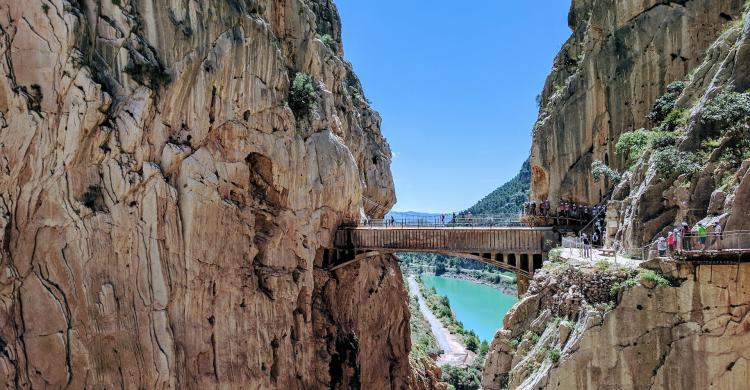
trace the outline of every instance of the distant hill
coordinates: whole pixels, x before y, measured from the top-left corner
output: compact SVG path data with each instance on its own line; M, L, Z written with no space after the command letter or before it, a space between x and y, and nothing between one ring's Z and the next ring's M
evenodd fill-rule
M527 159L523 164L519 173L512 179L498 188L468 209L472 214L507 213L521 212L521 206L528 198L531 177L529 160Z
M440 214L434 213L429 213L410 211L403 212L395 211L390 211L386 216L386 218L390 218L392 215L395 220L437 220L440 216ZM450 216L446 214L446 222L450 220Z

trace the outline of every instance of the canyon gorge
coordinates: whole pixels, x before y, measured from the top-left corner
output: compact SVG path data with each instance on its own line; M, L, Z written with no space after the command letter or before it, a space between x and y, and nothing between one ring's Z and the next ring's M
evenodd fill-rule
M0 0L0 388L141 389L189 388L296 389L445 389L434 361L410 362L409 294L396 256L384 254L332 271L324 255L340 225L384 217L396 202L390 146L381 132L381 120L344 53L341 20L333 0ZM750 231L750 158L744 154L750 106L750 5L742 0L572 0L568 22L573 34L556 57L542 93L529 161L506 192L518 200L530 189L531 200L571 200L585 205L607 200L607 242L626 251L646 246L680 222L721 223L726 231ZM744 389L748 384L750 285L746 264L692 265L649 259L638 270L575 265L575 259L555 258L538 272L495 336L484 364L482 388ZM639 131L653 139L638 150L619 141ZM608 169L599 180L590 173L598 162ZM750 246L750 234L737 242Z

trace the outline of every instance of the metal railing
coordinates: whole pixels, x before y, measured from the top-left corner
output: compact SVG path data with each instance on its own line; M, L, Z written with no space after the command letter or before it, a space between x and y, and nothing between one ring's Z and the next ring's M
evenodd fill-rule
M356 225L345 225L345 227L378 228L452 228L475 227L517 227L524 226L521 221L519 214L483 214L477 216L453 218L447 215L442 218L438 216L428 218L378 219L369 219L361 221Z
M676 240L673 246L668 245L661 254L658 247L658 240L653 241L641 247L626 247L617 242L611 250L617 255L627 258L638 260L646 260L652 257L665 257L679 259L704 255L735 255L750 254L750 231L741 230L725 232L721 234L710 232L703 236L693 232L686 235L680 240ZM571 249L583 250L584 246L581 237L562 237L562 248ZM592 245L591 248L595 250L604 248Z
M683 237L683 248L676 248L675 252L687 252L691 253L704 252L750 252L750 231L746 230L739 230L737 231L730 231L717 234L714 232L708 232L704 237L696 233L691 233Z

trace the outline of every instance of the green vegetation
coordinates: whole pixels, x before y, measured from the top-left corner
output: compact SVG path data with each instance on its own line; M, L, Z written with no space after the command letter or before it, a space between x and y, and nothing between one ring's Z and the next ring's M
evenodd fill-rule
M658 150L653 154L652 159L657 171L668 177L677 176L684 174L691 174L700 169L701 165L698 163L695 155L691 153L680 151L675 146L671 146Z
M411 356L415 361L425 356L428 356L433 358L439 355L443 352L439 346L437 340L432 332L429 324L419 308L418 301L416 296L410 297L410 325L412 345Z
M591 166L592 170L592 175L596 183L603 177L611 180L617 183L621 178L621 174L613 169L609 167L600 161L594 161Z
M147 62L142 63L129 63L124 70L127 74L140 84L148 86L152 88L157 88L168 84L171 80L170 75L160 66Z
M643 280L649 281L661 286L669 286L670 284L669 280L666 279L663 275L652 270L641 270L640 274L640 278Z
M561 356L561 350L557 347L553 347L555 348L550 348L547 352L547 356L553 363L557 363L560 360Z
M549 259L549 260L553 262L557 262L562 261L562 248L555 248L551 250L550 251L548 255Z
M290 107L298 119L306 115L314 108L317 103L317 89L313 77L307 73L297 72L291 85L288 99Z
M746 124L750 115L750 93L741 93L725 90L718 95L706 104L701 114L701 122L708 126L720 129L731 129L739 125Z
M638 277L631 277L621 282L617 282L610 287L610 298L614 301L616 300L620 290L634 286L638 283Z
M480 363L476 366L473 364L465 368L446 365L442 366L442 381L448 383L449 389L464 390L472 390L479 389L481 384L481 371L482 367Z
M470 390L479 389L481 384L481 374L485 358L489 350L489 344L483 341L480 346L476 356L470 365L464 368L445 365L442 368L442 380L449 384L449 388L457 389Z
M428 273L433 273L440 275L447 273L458 274L490 284L512 287L516 284L515 274L503 271L499 268L488 264L472 260L457 257L428 253L413 253L399 253L398 257L400 260L402 269L407 273L417 274Z
M676 145L677 141L677 135L673 132L655 132L654 136L651 140L651 146L657 150Z
M678 279L668 277L657 271L646 269L641 269L637 274L633 274L628 278L612 285L610 289L610 296L612 301L616 301L618 295L621 290L635 286L641 281L648 281L659 286L669 286L676 287L680 285L682 281Z
M637 161L642 156L649 146L653 137L653 132L643 128L640 129L624 133L620 136L615 146L615 152L619 155L625 157L630 161Z
M658 131L672 131L680 127L684 126L687 122L689 111L683 108L674 108L658 126Z
M318 35L318 39L319 39L328 47L335 52L337 51L337 43L334 38L330 35L326 34L322 36Z
M737 168L745 159L750 158L750 92L741 93L725 90L708 102L701 113L701 122L710 129L709 137L702 142L703 153L707 154L718 147L725 147L719 158L720 162L729 168Z
M653 150L659 150L673 146L677 143L677 136L673 131L651 130L642 128L640 129L623 133L615 146L615 150L618 155L625 157L632 164L640 159L646 151Z
M528 200L528 196L531 178L530 165L528 160L523 163L520 171L515 177L492 192L467 210L475 215L480 214L507 213L520 213L522 204Z
M481 343L476 333L472 330L466 330L461 322L456 319L450 307L450 303L447 297L439 295L434 288L426 288L418 276L417 280L419 284L421 292L429 308L443 324L452 334L462 335L465 347L473 352L478 352Z
M523 339L525 339L530 340L532 344L534 344L538 343L540 336L541 335L537 333L532 331L528 331L524 334Z
M651 111L646 117L655 123L659 123L668 118L675 108L676 101L684 89L687 84L683 81L675 81L667 86L667 90L665 94L659 97L656 101Z

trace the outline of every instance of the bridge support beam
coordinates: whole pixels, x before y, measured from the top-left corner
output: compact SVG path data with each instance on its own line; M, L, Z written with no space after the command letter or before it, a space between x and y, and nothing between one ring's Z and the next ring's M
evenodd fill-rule
M528 290L530 282L530 279L526 276L520 272L516 271L516 281L517 293L518 297L520 297L525 294Z

